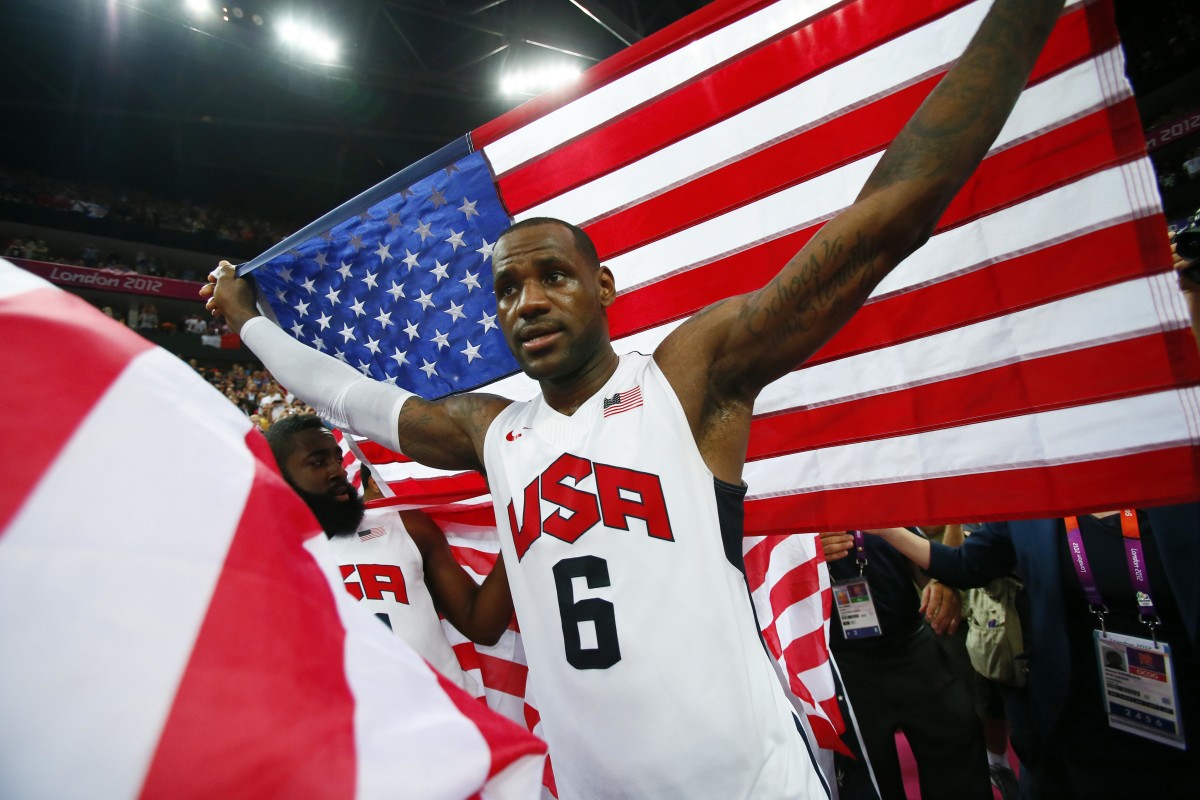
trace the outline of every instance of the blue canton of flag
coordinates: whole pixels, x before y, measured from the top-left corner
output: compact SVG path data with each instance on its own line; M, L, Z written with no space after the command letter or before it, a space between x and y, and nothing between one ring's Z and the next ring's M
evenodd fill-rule
M470 154L311 235L280 254L254 268L260 295L269 305L281 327L303 343L334 356L373 378L398 385L428 399L471 389L513 372L518 368L497 325L490 254L499 234L511 223L494 189L489 169L481 153Z

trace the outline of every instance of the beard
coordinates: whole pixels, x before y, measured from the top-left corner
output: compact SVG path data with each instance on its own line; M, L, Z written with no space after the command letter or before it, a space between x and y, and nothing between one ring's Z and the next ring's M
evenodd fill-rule
M325 492L311 493L292 486L309 507L327 535L331 537L355 533L364 515L364 503L352 486L349 487L349 496L345 499L340 499L336 496L341 487L336 487Z

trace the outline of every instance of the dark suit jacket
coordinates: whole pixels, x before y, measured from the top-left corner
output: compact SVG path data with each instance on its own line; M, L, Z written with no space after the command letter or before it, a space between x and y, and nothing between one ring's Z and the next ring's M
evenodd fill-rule
M1022 620L1027 649L1031 654L1028 690L1034 737L1041 743L1059 719L1068 693L1071 666L1066 638L1059 554L1057 519L991 523L967 538L959 549L931 543L931 562L928 575L957 588L981 587L1015 569L1024 582L1030 605L1030 618ZM1200 504L1186 504L1145 510L1184 624L1193 646L1200 646Z

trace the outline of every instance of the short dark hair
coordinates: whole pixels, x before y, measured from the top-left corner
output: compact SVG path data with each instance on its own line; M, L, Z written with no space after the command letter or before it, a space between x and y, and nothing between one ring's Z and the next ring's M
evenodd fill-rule
M597 269L601 266L597 251L594 244L586 232L579 227L563 220L550 217L534 217L516 222L500 234L500 239L512 232L535 226L551 224L562 226L571 233L577 250L591 266Z
M360 484L364 489L369 478L377 481L374 470L367 464L363 463L360 467L359 477L360 479Z
M279 466L282 470L285 462L295 449L295 438L298 433L310 429L325 429L325 425L318 416L311 414L289 415L281 418L269 426L265 434L268 443Z

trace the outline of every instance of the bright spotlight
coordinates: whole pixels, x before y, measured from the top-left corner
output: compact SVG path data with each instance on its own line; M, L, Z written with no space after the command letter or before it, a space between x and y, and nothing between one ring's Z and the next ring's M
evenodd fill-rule
M533 95L568 84L576 80L582 71L578 66L564 63L515 70L503 76L500 82L501 91L507 95Z
M183 5L188 12L194 16L200 17L205 16L211 13L213 9L210 0L183 0Z
M288 19L277 24L277 32L281 41L288 47L310 60L328 63L336 61L339 49L336 41L311 25Z

